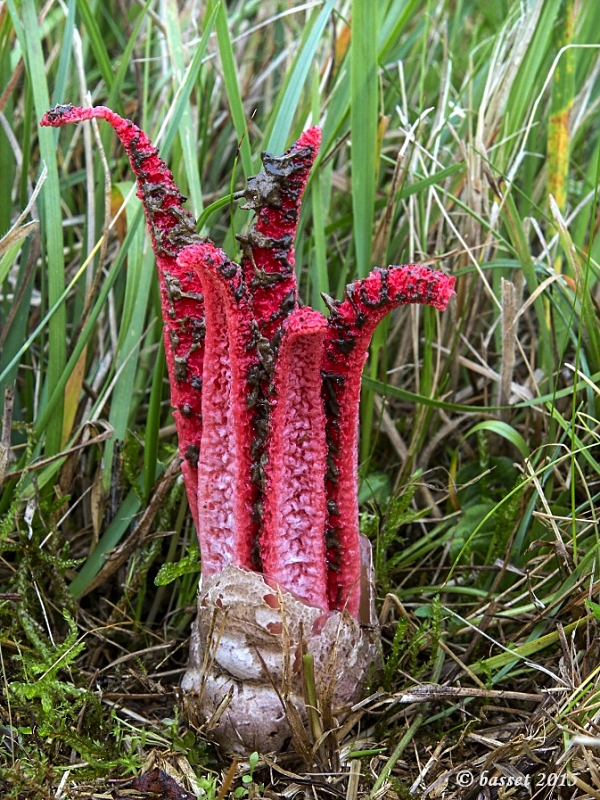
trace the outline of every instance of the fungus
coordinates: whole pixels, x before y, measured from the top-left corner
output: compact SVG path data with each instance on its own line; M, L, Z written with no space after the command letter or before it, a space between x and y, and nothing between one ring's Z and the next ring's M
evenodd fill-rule
M417 265L387 267L349 285L341 303L326 298L330 317L298 304L293 246L303 193L320 145L320 128L309 128L283 156L262 155L264 170L247 182L245 207L256 212L253 226L241 237L242 258L239 266L209 240L199 236L172 175L143 131L104 106L84 109L62 104L47 112L40 124L56 127L93 118L107 119L122 141L135 174L156 258L161 296L167 366L185 484L200 545L202 566L197 619L192 634L189 666L183 681L186 711L228 752L280 750L307 715L303 695L303 653L313 655L319 696L339 720L361 696L367 677L379 661L370 543L358 532L358 411L362 371L373 331L389 310L408 303L423 303L443 311L453 293L454 279L441 272Z

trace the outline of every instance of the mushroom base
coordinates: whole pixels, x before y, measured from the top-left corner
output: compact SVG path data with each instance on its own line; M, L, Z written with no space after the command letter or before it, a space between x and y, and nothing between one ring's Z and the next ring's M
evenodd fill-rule
M198 598L198 614L192 630L189 665L182 682L185 713L193 724L203 727L209 737L227 754L246 755L254 751L265 752L280 751L303 740L308 743L305 686L304 654L311 654L314 667L316 695L322 723L326 728L343 723L353 705L362 699L367 681L375 679L381 667L378 624L374 609L370 544L365 539L362 544L363 558L363 597L365 586L369 589L361 623L345 612L326 612L306 604L279 587L269 585L262 575L229 565L222 572L202 580Z

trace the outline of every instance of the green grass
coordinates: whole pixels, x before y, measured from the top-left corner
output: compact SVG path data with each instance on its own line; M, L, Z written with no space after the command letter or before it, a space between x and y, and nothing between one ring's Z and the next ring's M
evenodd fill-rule
M298 5L284 2L125 3L72 0L61 5L9 0L0 7L0 237L11 228L41 183L33 208L0 243L0 408L8 390L0 448L0 794L11 798L86 797L140 771L147 758L160 752L210 797L282 791L292 780L254 763L242 782L243 764L223 785L213 749L177 715L176 687L185 665L197 580L196 539L175 463L176 443L163 362L158 292L150 247L126 158L108 127L40 129L36 121L55 102L107 104L139 123L157 141L204 232L236 256L235 236L249 221L228 199L259 166L261 150L283 151L309 123L323 126L323 148L307 191L296 249L302 299L322 309L320 292L340 298L345 284L379 264L431 261L457 276L457 297L444 315L416 307L400 309L377 333L365 372L361 431L362 521L375 546L386 661L384 684L329 764L291 766L304 774L342 772L336 787L350 798L387 791L429 798L447 781L447 796L457 797L456 768L520 770L522 774L569 773L577 787L538 796L594 797L600 788L590 764L597 752L583 736L598 738L599 648L600 347L597 306L600 245L598 240L600 4L567 0L433 3L345 0ZM418 702L407 690L433 684Z

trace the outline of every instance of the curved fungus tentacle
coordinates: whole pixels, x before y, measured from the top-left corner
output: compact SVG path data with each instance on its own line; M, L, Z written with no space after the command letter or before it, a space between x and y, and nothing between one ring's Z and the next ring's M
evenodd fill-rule
M346 287L344 301L331 303L323 362L323 400L326 411L326 433L328 449L328 465L326 475L326 489L328 501L328 518L326 522L329 603L331 609L346 609L356 618L360 604L360 546L358 522L358 431L361 378L371 339L377 326L392 309L410 303L427 304L443 311L454 291L454 279L441 272L417 265L407 265L400 267L376 268L364 279L356 281Z
M202 413L201 409L205 327L202 287L197 271L178 265L177 256L184 247L203 240L196 232L194 216L182 205L186 199L180 192L170 171L145 133L130 120L124 119L107 107L80 108L69 105L60 105L46 113L40 124L44 126L58 127L95 118L104 119L113 127L125 149L137 182L137 194L142 202L156 260L160 289L166 362L183 471L190 508L196 524L197 471L202 431Z

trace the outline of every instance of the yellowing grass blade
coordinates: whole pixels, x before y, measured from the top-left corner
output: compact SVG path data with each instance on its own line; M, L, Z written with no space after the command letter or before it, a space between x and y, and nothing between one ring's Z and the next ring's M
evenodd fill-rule
M574 96L574 50L567 47L558 62L552 85L551 111L548 126L548 142L547 159L548 179L547 186L548 194L553 196L561 213L566 209L567 196L570 140L569 122ZM575 23L575 9L573 0L565 0L562 33L559 44L563 47L571 44ZM562 272L562 258L559 254L555 261L555 270Z

